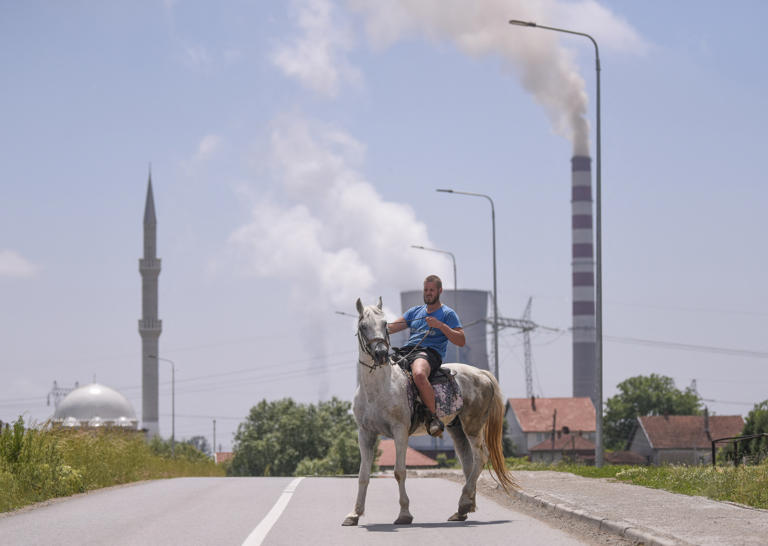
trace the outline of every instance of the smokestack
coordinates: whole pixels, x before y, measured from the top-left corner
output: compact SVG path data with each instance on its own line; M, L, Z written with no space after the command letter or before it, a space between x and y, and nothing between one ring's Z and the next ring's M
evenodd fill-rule
M577 155L572 158L572 258L573 366L573 397L590 397L596 408L598 403L595 390L596 370L595 276L594 272L593 221L591 183L591 160L589 156Z

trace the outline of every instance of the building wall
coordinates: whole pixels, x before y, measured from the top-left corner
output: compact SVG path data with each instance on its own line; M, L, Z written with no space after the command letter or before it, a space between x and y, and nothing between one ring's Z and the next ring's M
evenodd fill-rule
M641 427L636 430L629 447L629 451L633 452L650 459L652 463L656 452L653 450L643 429Z
M508 425L507 432L507 436L511 439L515 446L515 455L520 456L528 455L529 451L529 444L525 434L522 430L519 423L516 418L512 409L508 405L505 417Z
M690 465L711 464L711 450L699 448L692 448L690 449L664 449L656 450L655 464L659 465L664 464L685 464Z

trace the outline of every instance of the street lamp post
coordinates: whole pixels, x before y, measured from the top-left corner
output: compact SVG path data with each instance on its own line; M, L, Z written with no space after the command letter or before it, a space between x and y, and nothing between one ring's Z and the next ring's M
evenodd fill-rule
M449 251L425 247L420 245L411 245L411 248L440 253L449 255L451 257L453 266L454 294L454 309L458 315L457 296L457 275L456 262L455 257L453 253ZM456 353L456 362L459 362L459 347L457 346L455 347Z
M485 194L459 191L451 189L438 189L435 191L440 192L471 196L482 197L488 200L491 206L492 228L493 273L493 323L494 345L494 370L497 381L499 380L499 363L498 340L498 317L497 294L497 279L496 256L495 216L495 212L494 203L491 197Z
M603 466L603 414L602 410L603 400L602 371L603 365L602 342L602 254L601 231L601 118L600 95L600 70L599 49L596 40L589 34L517 20L509 20L510 25L538 28L580 36L588 38L594 44L596 67L596 203L596 231L595 235L596 261L595 297L596 307L595 313L596 323L596 383L595 387L598 403L596 410L596 438L595 465L599 467Z
M172 360L165 358L160 357L156 355L147 355L151 358L157 359L159 361L163 361L167 362L171 364L172 376L172 433L171 440L172 456L176 457L175 456L175 364Z

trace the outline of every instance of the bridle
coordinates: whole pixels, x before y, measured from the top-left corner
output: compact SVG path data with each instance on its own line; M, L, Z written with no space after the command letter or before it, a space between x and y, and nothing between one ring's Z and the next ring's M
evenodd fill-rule
M388 353L391 346L389 332L385 329L385 337L377 337L369 339L362 332L359 321L357 332L358 341L360 350L371 358L372 364L368 364L361 359L359 359L359 363L370 370L371 373L379 367L385 366L391 363L388 356L384 363L378 363L376 358L371 348L371 344L376 343L385 343L387 348Z

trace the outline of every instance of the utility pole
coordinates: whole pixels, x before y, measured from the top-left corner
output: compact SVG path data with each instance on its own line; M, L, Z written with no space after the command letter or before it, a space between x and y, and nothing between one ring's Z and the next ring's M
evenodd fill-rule
M215 463L216 461L216 419L213 419L213 438L212 451L212 455Z
M556 332L561 331L558 329L539 325L531 320L532 297L530 296L522 317L518 319L499 317L498 322L500 328L514 328L519 330L523 333L525 356L526 397L530 399L533 395L532 378L532 352L530 338L530 333L539 328Z
M76 380L75 386L71 388L63 387L59 387L56 380L54 380L52 389L49 392L47 396L47 406L51 406L51 400L53 397L54 408L57 409L59 404L63 398L67 396L71 392L79 387L79 384Z

